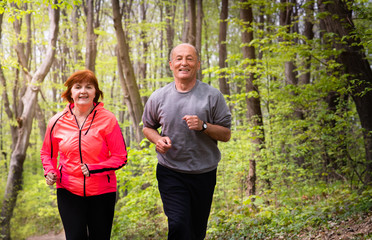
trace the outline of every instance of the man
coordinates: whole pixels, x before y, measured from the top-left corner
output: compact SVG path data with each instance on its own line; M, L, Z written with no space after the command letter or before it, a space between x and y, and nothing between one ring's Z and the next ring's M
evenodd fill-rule
M216 89L196 79L197 73L200 67L200 59L196 49L193 45L182 43L171 50L169 65L174 77L174 81L153 93L146 104L142 120L144 125L143 132L146 138L156 145L156 150L158 154L157 177L159 190L162 200L165 214L168 218L168 239L186 240L197 239L204 239L216 181L216 171L221 155L217 145L217 141L227 142L231 135L231 115L222 94ZM161 126L161 134L156 130Z

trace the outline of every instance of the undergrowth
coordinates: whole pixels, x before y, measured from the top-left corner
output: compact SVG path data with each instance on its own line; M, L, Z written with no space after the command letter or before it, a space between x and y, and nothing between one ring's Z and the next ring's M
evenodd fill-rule
M236 207L230 211L222 210L216 211L210 218L208 233L208 239L269 239L301 239L298 235L303 229L312 228L326 227L330 221L340 221L352 216L366 212L372 211L372 188L368 188L361 193L348 189L342 182L337 182L330 184L320 183L314 187L314 191L308 191L307 194L288 197L283 196L279 197L273 192L260 196L253 196L246 198L242 201L235 201ZM278 198L275 203L270 200L274 198ZM292 186L295 188L301 186ZM294 194L289 192L288 195Z

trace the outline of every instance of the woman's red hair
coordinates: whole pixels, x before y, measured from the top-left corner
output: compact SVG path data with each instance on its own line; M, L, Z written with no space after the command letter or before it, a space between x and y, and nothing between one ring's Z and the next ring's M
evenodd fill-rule
M73 73L67 80L64 84L67 88L62 94L62 98L67 101L73 104L73 100L71 96L71 90L74 84L78 83L87 82L93 84L95 88L96 92L95 97L93 101L98 104L99 97L103 98L103 92L99 89L98 82L97 78L93 72L87 69L83 70L79 70Z

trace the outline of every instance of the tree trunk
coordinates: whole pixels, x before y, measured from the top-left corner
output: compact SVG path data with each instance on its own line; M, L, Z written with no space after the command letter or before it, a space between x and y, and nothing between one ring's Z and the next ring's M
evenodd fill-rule
M254 147L251 158L249 161L249 171L247 181L247 194L251 196L256 194L256 159L260 159L260 151L264 142L263 125L261 108L260 99L259 97L251 97L246 99L247 103L247 118L251 125L255 130L252 134L251 138L251 142ZM243 23L242 24L243 27L242 32L242 42L243 46L242 50L243 54L243 59L249 59L251 63L249 64L254 65L254 61L256 60L255 51L255 47L247 45L253 40L253 32L249 29L252 27L253 17L252 9L251 4L248 0L241 0L240 17ZM254 82L256 79L253 73L246 73L246 89L247 93L254 91L258 93L258 86ZM244 68L248 67L247 64Z
M143 137L142 129L139 125L141 121L143 110L143 106L140 95L138 87L136 81L132 64L130 60L129 53L129 48L126 40L126 36L122 26L121 16L120 11L119 0L112 0L113 16L118 45L118 63L120 63L123 74L124 75L119 78L123 80L122 82L122 86L125 97L127 107L131 113L131 117L132 123L136 133L136 139L139 144ZM119 71L119 75L121 74Z
M203 14L203 1L201 0L197 0L197 8L196 27L196 44L195 46L199 51L201 55L202 47L202 32ZM197 77L201 82L203 77L202 74L202 69L199 69L198 74L197 72Z
M37 94L39 90L39 86L43 81L50 68L54 58L58 33L59 9L56 4L53 8L49 6L49 16L50 22L49 31L50 37L45 59L32 77L25 93L21 100L24 106L22 114L18 122L18 140L12 153L11 157L8 177L3 201L0 222L1 230L0 234L3 239L10 239L10 222L22 182L23 164L25 160L26 153L29 143L29 139L32 128L32 123L35 111L35 107L37 99ZM24 68L25 73L31 76L27 70Z
M170 53L172 48L173 48L174 32L174 24L175 18L176 4L174 1L170 1L170 2L165 3L166 15L166 35L168 47L168 57Z
M219 42L218 40L219 48L219 66L220 70L219 83L219 87L222 94L226 95L230 95L230 87L227 81L225 68L226 70L227 66L227 62L226 64L227 56L227 46L226 42L227 30L228 6L228 0L222 0L221 3L220 21L219 36Z
M205 63L206 63L208 70L211 66L210 61L209 44L208 46L209 41L208 34L205 34L205 45L204 50L205 48L205 54L206 58L204 62ZM205 32L208 33L208 24L206 20L204 18L204 22ZM211 84L211 80L212 76L211 72L209 70L208 76L208 80L209 78L208 84Z
M350 75L348 82L351 88L351 95L355 103L363 131L366 155L364 183L367 184L372 184L372 123L372 91L370 90L372 86L372 71L369 63L365 55L365 50L362 44L360 44L360 39L355 36L353 37L349 37L353 34L354 28L351 15L351 10L347 7L351 2L345 2L340 0L330 1L319 0L318 4L319 6L320 12L327 13L324 18L324 22L327 32L336 34L344 42L335 42L334 45L337 50L343 50L338 59L339 62L343 64L345 73Z
M314 16L313 18L314 10L314 4L313 0L307 0L307 5L305 9L305 22L304 24L305 26L303 35L306 37L307 42L304 43L310 46L311 46L311 40L313 40L314 36L313 30L313 26ZM311 75L310 73L311 63L311 55L310 55L306 57L305 58L303 62L303 68L304 70L299 77L299 83L303 85L305 84L309 84Z
M176 7L176 2L173 0L165 3L166 15L166 36L168 48L168 52L167 57L169 58L171 51L173 47L174 35L175 35L174 26L175 17ZM172 75L172 73L169 69L167 72L167 75L171 77ZM165 68L168 69L170 68Z
M188 38L189 30L190 26L188 18L188 10L186 0L183 0L183 24L182 37L181 41L184 43L188 42Z
M87 24L86 41L86 58L85 67L90 70L94 72L95 72L95 67L97 52L97 45L96 40L98 37L98 35L94 33L94 29L99 26L99 17L100 2L102 1L87 0L86 13L87 18L86 19ZM96 22L94 21L95 7L99 10L97 10ZM93 4L96 3L96 6Z
M79 33L78 35L79 27L78 29L79 19L79 8L75 5L73 5L73 9L71 15L72 33L73 51L73 62L75 65L82 61L82 57L80 49L79 38Z
M149 44L147 38L147 33L146 31L142 29L140 34L140 38L142 42L142 57L140 58L139 67L139 72L140 80L139 82L143 83L142 86L146 86L147 70L147 57ZM146 24L146 16L147 10L144 2L143 1L140 5L140 9L142 23ZM148 96L142 96L142 101L145 106L146 101L147 103ZM140 87L141 88L141 84Z
M188 38L187 42L193 45L194 46L196 46L196 3L195 1L197 0L188 0L188 13L189 29Z

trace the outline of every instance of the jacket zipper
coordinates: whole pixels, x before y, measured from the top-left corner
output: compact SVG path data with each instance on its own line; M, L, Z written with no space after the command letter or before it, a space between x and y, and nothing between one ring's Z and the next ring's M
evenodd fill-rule
M81 129L79 129L79 148L80 162L83 163L82 155L81 146ZM86 197L86 177L84 174L84 182L83 187L84 187L83 189L84 193L84 197Z
M81 127L80 127L78 122L76 116L74 115L77 125L79 129L79 148L80 162L83 163L82 153L81 142L81 137L82 129L89 115L88 113L88 115L82 124ZM84 180L83 187L84 197L86 197L86 177L84 174Z
M93 109L88 115L80 127L76 117L74 114L75 120L79 129L79 148L80 162L83 163L82 153L81 142L81 136L83 127L87 119L94 109L95 107ZM84 182L83 187L84 197L86 197L86 177L84 174ZM86 135L90 129L92 123L97 111L95 111L90 125L88 129L85 134Z

